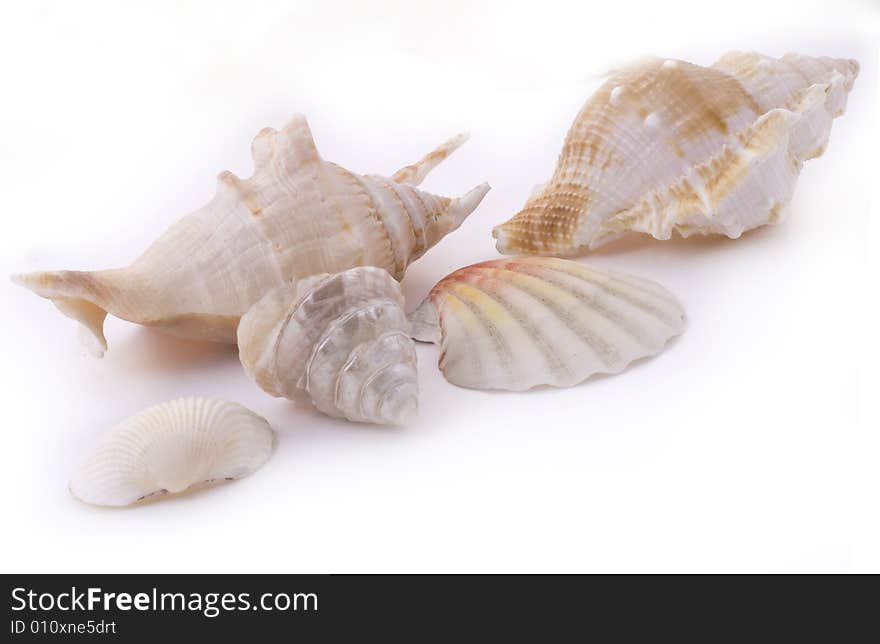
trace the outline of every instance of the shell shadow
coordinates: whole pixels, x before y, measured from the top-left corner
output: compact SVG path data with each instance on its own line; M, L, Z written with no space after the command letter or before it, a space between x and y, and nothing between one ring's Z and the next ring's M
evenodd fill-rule
M765 243L784 233L784 226L762 226L745 232L738 238L731 238L721 235L696 235L685 238L676 233L669 240L660 240L646 234L631 233L609 242L596 249L579 254L568 259L589 261L590 257L609 257L622 256L634 253L651 252L665 256L679 256L683 257L731 251L741 252L745 247L759 243Z
M116 343L107 354L123 368L141 373L176 372L209 368L232 364L238 362L238 351L235 345L193 340L176 337L148 327L139 327L134 334Z
M329 433L335 436L360 435L367 433L383 435L402 433L412 428L418 421L403 425L381 424L350 421L342 418L331 417L320 412L306 400L282 400L279 408L272 413L271 423L278 433L283 435L283 440L303 440L314 441L327 438Z
M427 270L417 270L412 267L408 269L404 279L401 284L401 289L404 295L406 306L406 313L410 313L421 304L423 300L436 283L446 275L436 275Z

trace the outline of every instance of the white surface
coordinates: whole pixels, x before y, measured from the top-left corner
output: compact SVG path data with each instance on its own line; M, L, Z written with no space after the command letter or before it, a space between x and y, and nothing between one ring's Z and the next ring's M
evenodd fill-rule
M0 124L0 192L3 196L2 273L61 268L93 269L127 264L167 226L209 199L219 170L250 174L249 141L263 126L280 126L296 110L308 114L321 154L357 171L392 172L464 128L473 138L428 178L425 188L456 195L487 179L494 189L465 224L410 269L404 286L411 308L442 275L464 264L497 256L489 230L519 209L534 184L547 179L570 121L609 66L649 52L708 64L729 48L855 57L863 64L846 115L835 122L828 152L805 167L785 224L745 235L741 240L631 241L608 247L586 261L654 278L680 296L689 314L688 330L666 352L615 377L597 378L573 389L497 395L459 389L441 379L434 347L420 345L421 417L400 430L347 424L266 396L243 374L233 348L185 342L109 318L107 358L92 360L77 341L75 325L44 300L3 281L1 304L7 340L3 364L2 571L702 571L879 570L876 390L876 216L868 218L870 190L876 182L877 6L875 2L740 2L722 9L705 2L521 3L298 3L149 3L139 10L116 3L5 3L0 16L0 54L4 63ZM256 476L199 494L124 511L94 509L76 502L65 489L70 472L111 425L151 404L189 393L228 397L266 416L279 432L276 454Z

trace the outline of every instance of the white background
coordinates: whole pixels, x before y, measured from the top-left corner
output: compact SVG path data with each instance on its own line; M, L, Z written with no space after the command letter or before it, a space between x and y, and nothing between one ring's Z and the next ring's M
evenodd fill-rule
M509 394L462 390L447 383L436 369L437 349L420 344L421 415L405 429L343 423L269 397L245 377L233 348L183 341L109 318L107 357L93 360L77 341L76 325L44 301L4 280L0 288L3 323L0 564L3 572L36 571L879 571L876 323L878 215L869 216L871 188L880 180L875 133L878 11L876 2L634 2L401 2L286 2L134 3L58 2L4 3L0 20L0 115L1 273L125 266L172 222L210 199L219 170L250 174L249 141L264 126L280 127L295 111L307 113L322 156L360 172L391 173L462 129L473 139L428 177L425 189L455 196L486 179L494 188L467 222L411 268L403 285L411 308L441 276L462 265L497 256L489 230L518 210L534 184L548 179L570 121L609 68L645 53L709 64L729 48L853 57L863 65L845 116L835 122L827 154L806 164L784 225L747 234L741 240L623 241L581 260L654 278L680 296L688 312L688 329L666 352L615 377L596 378L572 389ZM279 433L274 458L251 479L125 511L91 508L70 497L65 486L74 467L113 424L153 403L190 393L226 397L265 415Z

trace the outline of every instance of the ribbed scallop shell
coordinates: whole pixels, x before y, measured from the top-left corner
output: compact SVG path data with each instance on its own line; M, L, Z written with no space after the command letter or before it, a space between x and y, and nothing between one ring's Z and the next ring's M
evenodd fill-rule
M268 460L272 450L273 433L266 420L240 405L216 399L200 398L184 398L155 405L129 418L113 429L76 472L70 483L70 489L74 496L86 503L107 506L126 506L159 493L180 493L197 484L245 477L258 469Z
M333 273L360 265L380 266L401 279L407 266L459 225L474 210L489 189L485 183L458 199L437 196L415 188L427 173L467 139L463 134L455 137L413 165L407 166L389 178L356 174L320 158L305 118L298 115L281 130L263 129L253 142L254 175L243 181L228 171L219 174L217 194L206 206L176 223L128 268L93 272L65 271L35 273L16 277L18 282L56 304L64 314L79 321L93 336L92 347L99 356L107 348L102 326L107 313L137 323L160 327L178 335L222 342L234 342L239 317L267 291L295 279L319 273Z
M440 368L449 381L460 386L482 389L526 390L541 385L565 387L579 383L595 373L619 373L633 360L660 352L668 340L684 330L684 312L675 297L658 284L645 279L585 266L571 261L544 257L524 257L489 261L462 268L440 281L412 317L414 338L441 344Z
M776 60L757 53L729 53L709 68L681 61L654 59L612 75L582 108L568 133L552 179L533 194L519 213L493 230L499 252L510 254L572 255L596 247L628 231L647 233L658 239L669 239L674 230L686 237L693 234L722 234L735 239L748 229L780 221L804 161L820 155L826 147L833 119L842 114L859 69L855 60L804 57L793 53Z
M329 415L354 421L380 423L403 423L417 413L418 390L415 352L403 306L404 302L399 285L385 270L373 267L360 267L332 275L315 276L272 290L243 316L238 332L240 358L248 374L269 394L297 400L304 391L318 410Z

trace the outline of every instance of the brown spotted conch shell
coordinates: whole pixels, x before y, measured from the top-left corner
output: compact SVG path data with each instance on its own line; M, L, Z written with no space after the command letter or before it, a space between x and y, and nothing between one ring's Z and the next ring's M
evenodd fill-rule
M749 229L780 221L804 161L824 153L833 119L842 114L859 68L855 60L813 58L789 53L778 60L755 53L727 53L709 68L677 60L652 59L612 75L585 104L569 130L553 176L545 185L538 187L521 211L493 230L499 252L507 254L577 255L630 231L648 234L658 239L669 239L675 231L685 237L695 234L718 234L736 238Z

